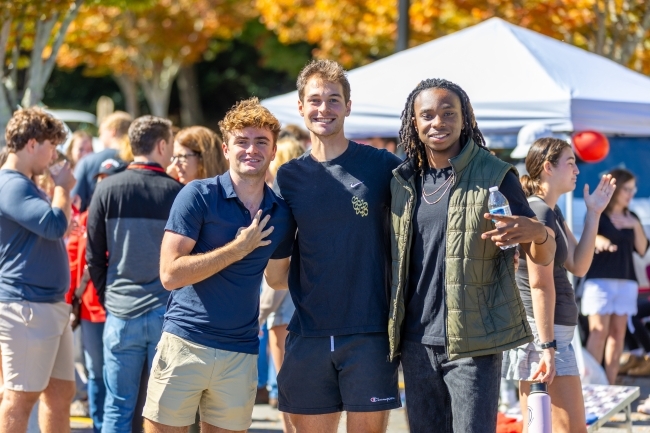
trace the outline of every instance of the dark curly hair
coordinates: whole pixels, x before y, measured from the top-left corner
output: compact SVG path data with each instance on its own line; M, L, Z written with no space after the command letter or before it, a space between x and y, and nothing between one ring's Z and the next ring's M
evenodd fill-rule
M419 83L417 87L409 94L403 111L401 115L401 120L402 124L399 132L400 144L404 149L408 157L413 159L418 169L423 170L427 165L426 148L420 139L414 123L415 116L414 103L418 95L424 90L435 88L439 88L449 90L456 94L459 98L461 103L463 123L463 127L460 137L460 142L464 145L471 137L477 145L487 150L485 140L477 125L474 113L469 98L463 89L459 86L445 79L425 79Z
M22 150L30 139L34 139L40 143L48 139L54 146L63 143L67 137L67 132L62 122L39 108L33 107L16 111L6 126L5 135L6 146L9 152L16 152Z

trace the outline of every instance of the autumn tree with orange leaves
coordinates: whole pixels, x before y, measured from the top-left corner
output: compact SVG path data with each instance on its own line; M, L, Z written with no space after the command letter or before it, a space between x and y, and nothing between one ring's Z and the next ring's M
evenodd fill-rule
M38 1L24 0L2 0L0 4L0 132L4 130L13 112L18 106L29 107L37 104L42 100L44 88L55 65L55 58L68 27L76 15L83 0L54 0L47 2L43 0ZM4 132L0 136L0 146L4 145Z
M521 0L506 2L499 0L411 0L410 13L411 32L410 45L414 46L478 23L494 16L600 54L640 72L650 74L650 3L646 0ZM280 40L286 43L305 40L318 46L314 53L316 57L336 59L348 67L355 67L391 53L396 41L397 0L256 0L256 5L265 24L279 35Z
M136 85L142 89L152 114L166 117L172 85L183 65L190 65L200 60L209 47L214 38L231 39L255 13L254 9L244 2L236 0L158 0L149 8L130 8L91 6L82 8L77 19L72 24L64 45L59 53L58 62L60 67L73 68L83 64L87 73L99 75L111 74L120 86L131 112L134 110Z

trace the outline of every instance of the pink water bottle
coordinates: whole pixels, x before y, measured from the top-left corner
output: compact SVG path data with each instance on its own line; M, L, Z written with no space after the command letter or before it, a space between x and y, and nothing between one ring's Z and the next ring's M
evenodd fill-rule
M547 383L533 383L531 386L531 391L527 399L528 409L528 433L552 433L551 412L551 400L547 390Z

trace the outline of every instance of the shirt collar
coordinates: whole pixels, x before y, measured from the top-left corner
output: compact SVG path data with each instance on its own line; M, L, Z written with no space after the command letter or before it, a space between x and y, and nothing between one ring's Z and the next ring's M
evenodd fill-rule
M229 170L220 177L220 182L222 187L222 191L223 197L227 199L234 198L239 199L236 192L235 192L230 173ZM269 186L265 182L264 187L264 194L263 198L260 209L261 208L263 212L271 209L273 205L278 204L278 200L275 194Z

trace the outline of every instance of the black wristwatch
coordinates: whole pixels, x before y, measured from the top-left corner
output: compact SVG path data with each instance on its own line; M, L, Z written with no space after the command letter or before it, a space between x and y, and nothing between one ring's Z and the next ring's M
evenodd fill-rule
M542 349L545 349L552 348L556 350L557 350L557 347L556 340L552 340L554 341L547 342L540 345Z

